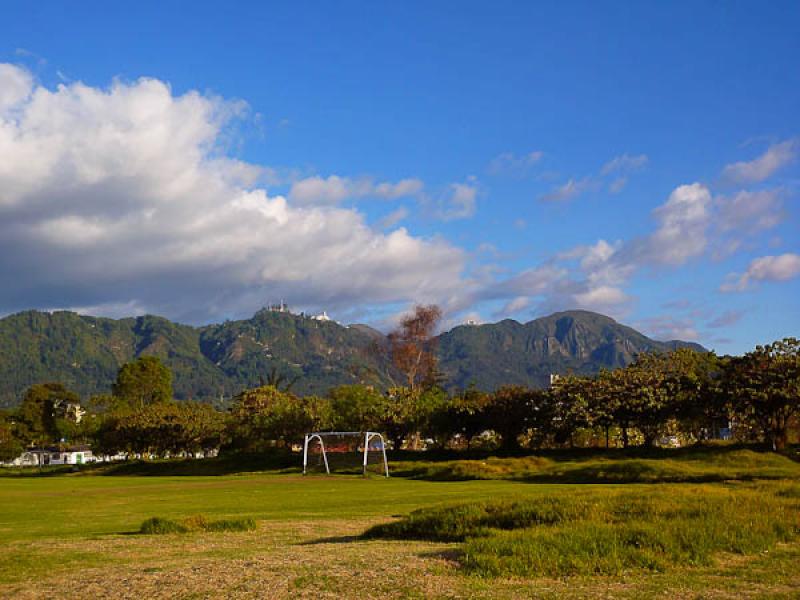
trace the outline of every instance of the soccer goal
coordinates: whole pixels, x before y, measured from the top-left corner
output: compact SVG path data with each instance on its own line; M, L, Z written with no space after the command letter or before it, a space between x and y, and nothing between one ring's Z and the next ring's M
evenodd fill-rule
M383 436L376 432L314 432L305 434L303 454L303 474L313 471L324 472L328 474L335 471L344 472L360 472L365 476L372 472L388 477L389 473Z

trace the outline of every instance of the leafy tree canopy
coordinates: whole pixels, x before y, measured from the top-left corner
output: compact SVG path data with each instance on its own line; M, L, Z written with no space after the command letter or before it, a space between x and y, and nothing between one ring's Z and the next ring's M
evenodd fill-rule
M122 366L112 387L113 396L119 400L122 405L132 408L141 408L149 404L167 402L172 399L172 375L170 370L163 364L159 358L152 356L143 356Z

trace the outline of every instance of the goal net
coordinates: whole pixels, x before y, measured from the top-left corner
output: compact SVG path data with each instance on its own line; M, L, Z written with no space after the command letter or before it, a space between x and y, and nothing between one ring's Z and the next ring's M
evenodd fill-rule
M389 477L384 438L380 433L372 432L313 432L305 435L303 457L303 473L320 472L330 474L334 472L367 474L374 473Z

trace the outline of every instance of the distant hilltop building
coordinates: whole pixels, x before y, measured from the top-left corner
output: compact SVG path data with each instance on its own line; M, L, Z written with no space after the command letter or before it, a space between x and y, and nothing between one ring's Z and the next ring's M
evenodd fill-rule
M264 310L271 312L274 312L288 314L296 314L291 311L288 304L282 300L278 303L268 305ZM316 321L325 322L333 321L328 315L326 311L323 311L322 313L314 315L308 315L302 311L299 316L303 318L309 318Z
M468 319L463 323L466 325L471 326L475 326L479 324L477 320L473 319Z
M268 306L268 310L272 312L289 313L289 305L282 300L277 304L272 304Z

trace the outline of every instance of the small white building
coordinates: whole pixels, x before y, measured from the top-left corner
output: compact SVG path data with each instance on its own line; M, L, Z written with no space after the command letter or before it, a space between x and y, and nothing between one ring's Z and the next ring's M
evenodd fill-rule
M25 451L20 456L6 464L8 466L18 466L22 467L31 466L65 465L78 465L93 462L96 460L89 445L77 445L77 446L59 447L33 448Z
M321 314L315 315L311 317L313 320L326 322L331 321L331 319L324 310Z

